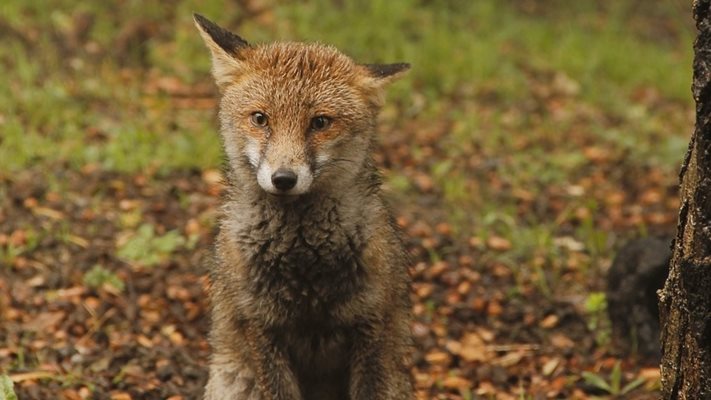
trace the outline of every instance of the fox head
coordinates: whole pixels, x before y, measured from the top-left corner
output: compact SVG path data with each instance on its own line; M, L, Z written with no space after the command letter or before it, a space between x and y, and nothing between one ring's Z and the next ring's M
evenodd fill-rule
M194 20L212 56L212 74L221 93L220 110L221 132L230 167L235 171L249 170L248 178L253 178L264 191L273 195L299 195L325 188L337 191L339 186L350 185L366 162L373 138L374 124L383 96L383 87L409 69L409 64L358 64L334 48L324 45L286 42L254 46L196 13Z

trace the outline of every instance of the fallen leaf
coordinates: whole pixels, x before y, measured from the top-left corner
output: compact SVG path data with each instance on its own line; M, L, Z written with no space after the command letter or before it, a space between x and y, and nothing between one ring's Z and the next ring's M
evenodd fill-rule
M425 355L425 359L429 364L438 365L445 365L443 366L449 365L451 358L449 354L444 352L438 351L431 351Z
M541 321L539 325L543 328L546 329L550 329L554 327L558 324L559 320L558 316L554 314L550 314Z
M452 389L463 389L470 388L472 385L471 381L460 376L450 375L445 378L442 382L442 384L445 388Z
M507 239L497 236L492 236L487 239L487 245L490 249L499 251L503 251L510 250L512 246L511 242Z
M65 214L59 211L52 209L44 207L34 207L32 210L34 214L47 217L54 220L60 220L65 219Z
M575 346L575 342L565 335L561 333L555 333L550 336L550 340L553 345L558 348L565 348L563 349L572 348Z
M550 376L556 369L560 363L560 359L558 358L552 358L545 363L542 368L542 373L546 376Z
M506 368L517 364L523 359L526 354L526 351L517 351L515 352L511 352L504 355L492 361L493 364L499 365Z
M497 393L496 389L492 383L488 381L481 381L475 392L476 394L481 396L490 395L494 395Z
M487 314L491 316L498 316L502 314L503 312L503 308L500 303L496 300L494 299L489 302L487 306Z
M65 312L61 311L57 311L53 312L41 312L38 316L27 322L22 325L25 330L37 332L46 331L50 329L55 327L65 316Z
M71 389L64 389L62 392L62 397L60 398L67 400L82 400L82 398L78 392L78 391Z
M491 360L493 356L491 352L489 352L483 339L479 335L472 333L464 335L461 341L461 349L459 353L459 356L466 361L472 362L475 361L480 361L485 362Z
M32 372L22 373L10 375L10 379L15 383L20 382L31 380L35 380L42 379L51 378L55 376L55 374L47 371L36 371Z

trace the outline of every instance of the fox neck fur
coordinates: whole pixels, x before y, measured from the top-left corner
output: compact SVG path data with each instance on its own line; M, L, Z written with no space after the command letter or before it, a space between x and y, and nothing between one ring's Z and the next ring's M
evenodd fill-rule
M328 321L330 310L344 302L362 286L367 278L363 267L360 263L362 248L370 236L369 227L391 223L389 215L385 212L380 190L380 176L368 156L360 166L350 166L358 171L351 182L346 182L336 191L313 191L297 197L276 196L263 192L249 175L254 172L232 170L228 175L230 182L228 195L222 211L221 235L239 249L244 259L244 266L248 283L244 289L255 293L255 298L269 298L275 315L279 315L282 323L310 324L314 321ZM251 168L245 161L239 168Z

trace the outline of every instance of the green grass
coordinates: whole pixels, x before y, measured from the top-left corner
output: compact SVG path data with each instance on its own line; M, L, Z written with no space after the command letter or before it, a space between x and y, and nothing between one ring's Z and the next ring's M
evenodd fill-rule
M189 238L187 239L175 230L169 231L162 235L157 233L154 226L148 223L144 223L136 229L134 234L121 242L117 249L116 255L127 262L147 267L154 266L166 261L171 253L180 248L185 247L190 248L194 247L196 238Z
M621 397L628 394L646 382L645 378L639 377L629 382L623 386L623 374L620 361L617 361L610 373L608 380L600 375L592 372L584 371L581 376L586 383L604 392L616 397Z
M9 376L2 374L0 377L0 399L5 400L17 400L17 396L14 391L13 388L14 385Z
M109 270L102 266L97 264L92 267L92 269L86 272L83 277L83 281L86 286L93 289L98 289L104 287L105 284L117 292L124 291L125 285L121 278Z

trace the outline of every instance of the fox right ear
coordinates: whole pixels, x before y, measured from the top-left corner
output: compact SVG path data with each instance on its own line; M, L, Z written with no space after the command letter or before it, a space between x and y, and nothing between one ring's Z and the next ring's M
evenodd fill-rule
M395 63L393 64L362 64L362 66L366 68L369 76L381 85L388 83L398 78L410 69L410 64L406 63Z
M251 46L242 38L219 26L213 22L199 14L194 14L194 21L205 43L211 52L212 58L212 72L218 87L221 91L231 82L245 71L247 65L243 56L243 52Z

